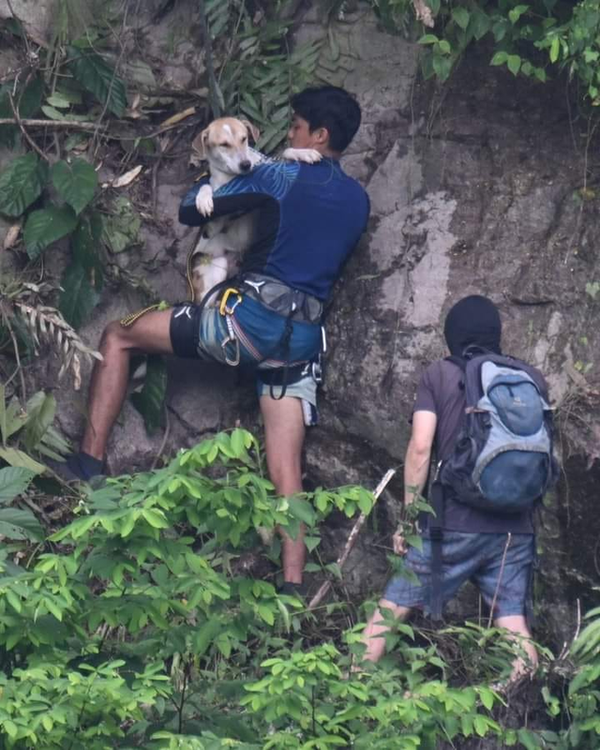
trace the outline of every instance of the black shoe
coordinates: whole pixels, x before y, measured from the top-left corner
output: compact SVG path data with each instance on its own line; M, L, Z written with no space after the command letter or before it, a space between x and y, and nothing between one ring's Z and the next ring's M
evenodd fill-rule
M63 462L52 460L47 460L46 465L57 475L66 482L79 481L89 481L94 477L101 476L103 471L103 462L81 451L72 454Z

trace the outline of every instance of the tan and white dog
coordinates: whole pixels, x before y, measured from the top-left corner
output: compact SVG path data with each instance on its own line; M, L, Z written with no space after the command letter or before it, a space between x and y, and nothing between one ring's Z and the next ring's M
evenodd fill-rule
M229 117L213 120L192 142L192 147L199 158L207 161L210 169L210 183L201 187L196 197L196 209L206 218L214 212L213 192L235 177L250 172L257 164L265 161L266 157L250 147L249 136L256 142L260 134L257 128L246 120ZM213 286L223 281L236 270L242 253L249 245L253 236L255 215L250 212L234 218L226 217L214 219L203 228L201 236L191 255L190 270L195 302L199 303ZM321 160L322 156L317 150L287 148L282 155L282 159L314 163Z

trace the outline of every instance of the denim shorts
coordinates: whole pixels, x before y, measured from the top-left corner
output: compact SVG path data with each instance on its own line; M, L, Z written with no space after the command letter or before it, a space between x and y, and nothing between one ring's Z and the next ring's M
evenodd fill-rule
M444 531L442 546L442 594L444 603L452 598L464 582L470 580L477 586L488 606L494 605L494 618L515 615L525 615L534 555L535 538L533 534L479 533ZM397 605L410 608L417 607L429 611L431 595L431 541L424 535L422 552L411 546L404 560L406 566L419 580L414 582L400 575L395 575L388 583L382 598Z
M177 356L201 359L230 365L237 359L239 343L239 365L270 369L283 367L289 359L289 366L311 361L318 353L321 340L320 325L292 320L292 332L288 353L282 348L281 343L287 319L248 296L244 296L230 317L232 328L238 343L231 341L226 316L222 315L217 307L200 307L191 303L174 306L172 314L170 332L173 351ZM304 377L286 387L286 396L297 397L316 408L317 385L311 374L307 373ZM257 380L258 396L270 394L270 387ZM273 395L277 397L281 391L281 386L273 386Z

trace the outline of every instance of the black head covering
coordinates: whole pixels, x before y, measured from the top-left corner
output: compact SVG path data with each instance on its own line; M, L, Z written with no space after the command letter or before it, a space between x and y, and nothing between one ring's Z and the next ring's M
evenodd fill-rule
M451 354L455 356L461 356L466 348L471 345L500 354L501 328L501 321L498 309L490 299L476 294L459 300L450 310L446 317L444 328L444 335Z

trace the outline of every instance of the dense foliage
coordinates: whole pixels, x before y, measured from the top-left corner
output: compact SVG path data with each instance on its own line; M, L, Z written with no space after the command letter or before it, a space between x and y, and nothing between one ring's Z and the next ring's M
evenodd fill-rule
M331 512L350 517L372 510L373 495L358 486L285 499L274 496L272 485L264 478L259 447L251 434L237 428L182 452L161 470L108 480L104 486L86 491L80 498L72 521L24 556L22 536L3 548L0 565L0 735L6 748L195 748L209 750L228 747L252 749L380 748L384 750L435 750L445 739L456 744L461 737L496 737L499 745L532 748L594 748L600 721L595 686L600 672L600 620L594 618L571 649L578 668L566 694L555 693L556 676L542 690L554 731L504 727L500 716L506 700L490 685L508 672L515 647L500 632L471 624L427 634L400 623L387 637L391 655L375 669L360 668L360 625L343 604L330 603L311 613L302 601L275 593L279 554L278 542L264 552L273 572L262 579L252 577L247 555L257 554L258 528L279 525L295 536L301 522L308 526L308 546L319 560L319 526ZM26 469L0 468L0 501L5 505L17 494L23 496L34 473ZM25 539L42 539L39 528L24 523Z
M423 57L423 68L426 78L434 74L442 80L446 80L465 49L473 43L491 43L491 65L504 65L515 75L520 74L544 82L561 70L565 70L578 89L578 95L596 106L600 103L600 8L597 0L532 0L526 3L515 0L452 0L426 0L422 3L416 0L374 0L374 4L387 26L393 29L404 29L414 9L420 19L435 21L435 29L421 36L419 42L428 49Z

